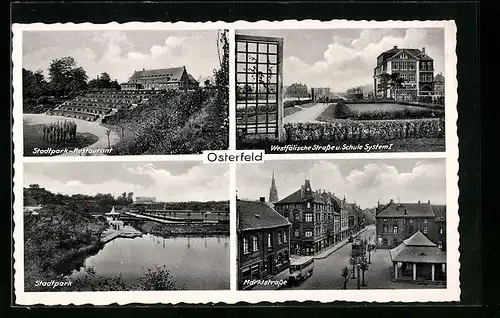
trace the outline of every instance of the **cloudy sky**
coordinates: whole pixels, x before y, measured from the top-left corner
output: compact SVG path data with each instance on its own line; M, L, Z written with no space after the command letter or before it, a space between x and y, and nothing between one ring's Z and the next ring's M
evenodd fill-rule
M161 162L147 163L129 162L125 163L111 162L100 163L94 162L88 162L83 165L79 163L24 163L24 186L27 187L31 184L37 184L55 193L72 194L83 194L110 193L116 197L124 192L133 192L135 196L154 196L159 201L196 201L229 200L229 176L228 165L222 164L211 165L188 162Z
M241 30L236 33L278 37L282 37L284 41L284 85L289 85L295 82L301 82L311 87L329 87L336 92L342 92L349 88L360 85L369 84L373 85L373 70L376 64L376 59L379 54L396 46L403 48L426 48L426 53L434 59L436 74L444 71L444 30L440 28L414 28L412 29L343 29L321 30Z
M94 78L103 72L109 73L112 79L117 79L120 83L128 80L134 70L165 68L177 66L186 66L188 72L197 79L210 77L218 66L217 43L217 30L201 31L170 31L157 30L153 31L23 31L23 67L34 71L41 70L47 75L47 69L51 60L67 56L73 56L77 63L85 69L89 78Z
M412 159L382 160L350 160L340 159L323 161L305 160L267 161L262 164L246 164L237 166L237 182L238 198L255 200L264 195L268 201L272 173L274 170L279 199L284 198L300 188L305 179L309 177L313 190L324 189L333 193L341 199L345 196L347 201L355 202L363 208L370 208L376 206L378 199L381 203L388 202L391 198L397 201L399 195L400 202L415 202L419 201L440 204L445 204L445 161L441 159L419 160Z

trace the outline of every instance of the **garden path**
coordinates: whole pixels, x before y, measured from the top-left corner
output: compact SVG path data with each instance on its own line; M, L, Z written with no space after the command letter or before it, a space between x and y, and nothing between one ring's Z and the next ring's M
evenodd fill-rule
M309 107L285 117L284 118L284 123L303 123L307 122L314 123L320 123L316 119L320 114L324 112L327 107L333 103L317 103L316 105ZM296 106L299 107L301 106Z

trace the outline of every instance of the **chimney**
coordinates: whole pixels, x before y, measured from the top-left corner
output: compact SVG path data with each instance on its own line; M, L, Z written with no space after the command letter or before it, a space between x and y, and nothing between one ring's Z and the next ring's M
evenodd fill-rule
M398 46L394 46L394 49L398 49Z
M389 204L393 204L394 203L394 199L393 201L392 197L389 203Z
M428 200L428 204L430 205L430 200Z
M425 47L422 47L422 52L425 53L426 53Z
M418 204L420 204L421 203L419 199Z
M304 185L301 185L301 198L305 197L304 196Z
M145 71L145 68L143 68L143 71Z
M265 197L260 197L259 200L261 202L265 202Z

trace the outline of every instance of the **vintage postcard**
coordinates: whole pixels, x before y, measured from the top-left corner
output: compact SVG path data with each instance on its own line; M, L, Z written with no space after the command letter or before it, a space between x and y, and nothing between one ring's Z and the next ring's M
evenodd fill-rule
M213 304L307 302L428 302L460 300L460 286L458 190L457 81L456 28L454 21L286 21L180 23L40 24L13 24L14 176L14 296L17 305Z

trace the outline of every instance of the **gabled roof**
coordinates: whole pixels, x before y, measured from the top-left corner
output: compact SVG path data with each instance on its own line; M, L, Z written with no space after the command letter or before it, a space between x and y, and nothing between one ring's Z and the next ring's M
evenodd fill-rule
M440 81L444 82L445 80L444 76L441 74L437 74L436 76L435 74L434 80L435 82L439 82Z
M432 207L429 203L399 203L401 204L394 203L390 203L380 210L376 217L378 218L383 217L435 217Z
M189 82L194 83L198 83L198 82L191 74L187 74L188 76L188 78Z
M396 247L390 250L390 257L393 262L402 262L425 263L440 263L438 264L446 263L446 254L419 231L412 236L404 241Z
M377 67L384 63L388 60L392 59L399 55L400 53L404 52L412 56L413 57L418 60L433 60L433 59L419 49L403 48L394 47L394 48L388 50L381 53L378 57L379 57L383 54L383 58L382 63L378 64L377 63Z
M185 70L185 67L171 67L173 68L155 69L151 70L135 71L129 81L140 80L156 80L154 79L160 80L160 78L162 82L177 82L181 79L182 75Z
M289 226L292 224L277 212L270 206L264 202L255 201L237 200L237 210L239 223L238 226L241 231L260 229L281 227L284 226Z

